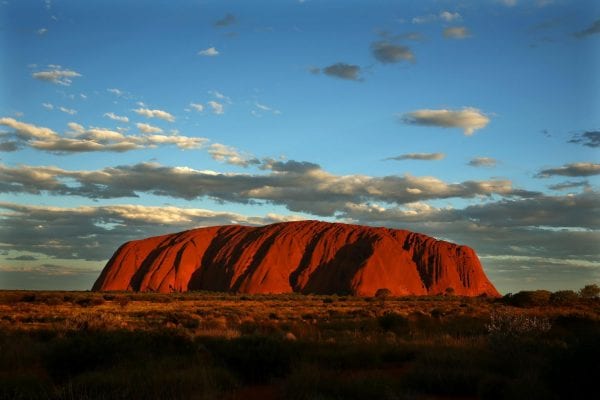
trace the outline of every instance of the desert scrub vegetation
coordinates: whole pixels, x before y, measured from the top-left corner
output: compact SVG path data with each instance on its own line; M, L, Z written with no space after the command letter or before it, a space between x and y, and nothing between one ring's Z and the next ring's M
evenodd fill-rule
M349 296L284 295L243 295L203 292L166 294L150 293L32 292L0 291L0 399L236 399L240 398L295 399L409 399L450 397L492 399L542 399L581 398L599 381L597 361L600 356L600 300L591 287L586 290L550 292L542 291L521 292L496 299L453 296L360 298Z

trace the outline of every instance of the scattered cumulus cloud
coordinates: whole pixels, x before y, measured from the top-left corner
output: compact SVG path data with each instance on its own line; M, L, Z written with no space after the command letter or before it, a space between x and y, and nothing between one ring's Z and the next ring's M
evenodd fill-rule
M208 140L204 138L170 135L146 134L142 136L128 135L108 129L95 127L86 128L79 124L72 122L68 124L70 131L65 135L60 135L51 129L18 121L12 118L0 118L0 126L6 126L14 130L8 136L9 140L0 141L0 150L9 151L16 146L28 146L32 148L53 153L65 154L83 152L97 152L102 151L121 152L164 145L175 145L181 149L191 149L200 148ZM148 126L148 133L158 133Z
M42 106L47 109L49 110L53 110L54 108L53 104L49 103L42 103Z
M253 165L257 165L261 163L258 159L251 155L247 154L243 154L233 147L225 145L218 143L214 143L209 146L207 150L211 157L217 161L239 166L246 167Z
M251 174L243 173L217 173L213 171L199 171L186 168L165 166L155 163L144 163L105 168L100 170L85 171L67 170L56 167L43 167L22 165L15 167L0 165L0 192L81 196L93 199L137 197L142 193L166 196L190 200L207 197L218 201L248 204L267 203L284 206L295 212L305 212L321 216L333 216L345 209L347 203L381 202L398 205L436 199L489 197L496 195L507 197L538 197L539 193L514 188L509 180L495 179L479 181L472 180L456 183L448 183L431 176L394 175L379 177L363 175L337 175L327 172L315 164L290 161L257 160L227 146L217 144L210 148L212 156L225 162L243 166L254 164L265 172Z
M435 22L440 20L446 22L452 22L461 20L462 16L457 12L443 11L437 14L429 14L415 17L411 20L413 24L419 24Z
M497 164L497 160L493 158L489 157L475 157L468 162L468 165L474 167L495 167Z
M204 108L204 105L199 103L190 103L189 106L193 109L198 112L203 112Z
M444 11L439 14L439 18L444 21L449 22L457 21L461 19L461 15L457 12L454 12Z
M394 160L398 161L409 160L421 160L426 161L441 160L445 158L445 153L407 153L398 156L385 158L385 160Z
M464 134L469 136L473 134L476 130L484 128L490 122L489 118L478 109L470 107L466 107L460 110L436 109L422 109L403 114L400 119L407 124L427 126L434 126L446 128L450 128L454 127L463 129Z
M52 139L56 137L56 133L52 129L44 127L40 127L30 124L18 121L12 118L2 117L4 118L0 118L0 125L8 127L14 129L15 133L18 138L27 140L32 139L37 139L41 140L48 139Z
M129 122L129 118L126 116L121 116L117 115L112 112L108 112L110 113L106 113L102 116L104 116L112 120L119 121L117 122L127 123Z
M378 41L371 44L371 50L375 58L379 61L383 63L395 63L403 61L414 61L414 55L408 47L400 45L396 45L386 41Z
M46 28L41 28L37 30L36 33L41 36L46 34L48 31L48 29Z
M448 27L444 29L443 34L444 37L452 39L464 39L470 37L471 35L469 31L466 27L462 26L459 26L455 27Z
M550 168L542 170L535 176L538 178L547 178L553 176L557 176L580 177L598 175L600 174L600 164L596 163L588 162L577 162L554 168Z
M256 102L255 101L254 105L256 108L256 110L251 110L253 111L253 115L258 116L263 115L260 113L269 113L277 115L281 114L281 111L263 104Z
M355 65L339 62L323 68L322 71L326 75L342 79L350 80L354 80L356 81L360 80L360 73L361 69L359 65Z
M50 65L48 70L36 72L32 73L32 77L36 79L48 82L65 86L70 86L72 83L72 78L81 77L82 75L72 70L63 69L59 66L55 65Z
M213 100L207 102L208 105L211 109L211 111L213 114L220 115L224 114L224 106L223 104Z
M214 47L209 47L209 48L200 51L199 50L198 55L209 57L211 57L217 56L221 53Z
M67 108L62 106L61 105L58 109L62 112L66 113L70 115L74 115L78 112L76 110Z
M140 108L132 110L135 112L139 115L146 116L144 117L151 118L156 118L164 120L169 122L173 122L175 121L175 117L171 114L165 111L156 109Z
M118 97L122 97L126 95L127 93L117 88L110 88L106 90L108 92L112 94L113 94Z
M218 91L214 90L212 90L208 92L208 93L218 99L226 102L230 104L232 103L232 102L231 98Z
M147 124L143 123L137 123L136 125L140 132L145 133L161 133L163 132L161 128Z

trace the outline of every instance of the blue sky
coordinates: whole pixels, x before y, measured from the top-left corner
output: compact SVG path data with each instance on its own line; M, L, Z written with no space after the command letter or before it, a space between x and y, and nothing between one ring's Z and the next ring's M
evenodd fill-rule
M116 247L126 240L201 226L229 223L262 224L295 219L313 219L406 228L470 246L476 249L490 277L502 293L532 288L575 289L600 280L598 194L600 128L600 8L595 1L530 0L466 1L189 1L176 3L165 1L4 1L0 2L0 176L0 288L88 289Z

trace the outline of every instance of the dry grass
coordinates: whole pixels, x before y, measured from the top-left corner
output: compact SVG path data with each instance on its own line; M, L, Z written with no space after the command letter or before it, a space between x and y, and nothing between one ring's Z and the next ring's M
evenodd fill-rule
M243 397L250 393L268 393L271 398L321 399L352 398L434 398L439 395L478 398L559 398L584 392L600 378L594 363L599 355L600 300L565 297L568 301L552 301L546 293L527 295L502 299L446 297L361 298L344 296L254 295L207 293L164 294L0 291L0 398L202 398ZM556 379L567 371L568 379ZM142 382L146 390L136 390Z

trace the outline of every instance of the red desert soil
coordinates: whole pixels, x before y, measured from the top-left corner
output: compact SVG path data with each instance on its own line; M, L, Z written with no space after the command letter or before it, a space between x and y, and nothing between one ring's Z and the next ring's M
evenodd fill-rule
M476 296L481 295L500 296L486 276L475 252L471 248L435 239L425 235L404 230L313 221L279 223L260 227L233 225L202 228L129 242L121 246L112 257L93 286L93 290L118 290L167 292L197 290L249 293L284 293L349 294L372 297L378 289L387 288L394 295L422 295L443 293L451 287L456 295Z

